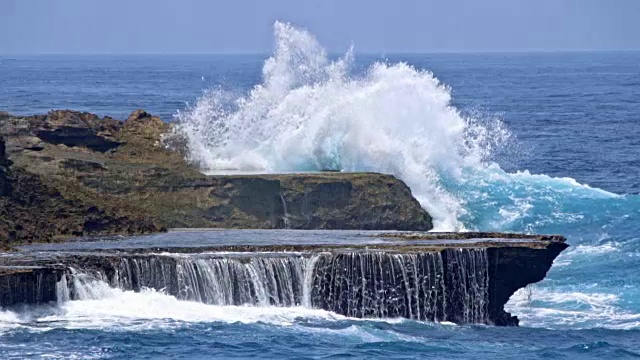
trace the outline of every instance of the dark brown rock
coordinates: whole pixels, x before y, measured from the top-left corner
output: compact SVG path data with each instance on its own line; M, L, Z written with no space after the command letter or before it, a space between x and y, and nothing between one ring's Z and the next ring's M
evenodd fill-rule
M63 270L50 267L0 267L0 307L3 307L27 304L39 304L49 302L57 301L56 284L63 275Z
M77 189L73 192L67 189L64 196L60 190L65 189L65 184L58 183L56 180L44 182L41 177L19 168L12 168L9 178L12 188L9 194L0 198L0 222L4 223L5 234L0 234L1 239L9 242L52 241L59 237L114 234L135 234L159 231L163 228L143 214L132 213L123 208L119 208L113 204L101 203L82 193L82 189Z
M53 130L40 130L36 132L37 137L45 142L56 145L62 144L71 147L85 147L94 151L105 152L117 148L121 144L97 135L94 129L62 126ZM37 149L42 150L41 146Z

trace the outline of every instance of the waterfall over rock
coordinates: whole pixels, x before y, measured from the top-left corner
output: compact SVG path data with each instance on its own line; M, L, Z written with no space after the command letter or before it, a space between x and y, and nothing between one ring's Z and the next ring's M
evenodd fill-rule
M179 299L218 305L274 306L283 307L300 306L323 309L351 317L368 318L394 318L399 317L428 321L451 321L459 323L488 323L489 276L487 250L479 248L469 249L449 249L438 252L400 252L367 250L311 253L262 253L256 252L236 253L168 254L127 255L115 257L104 256L102 266L75 269L60 280L57 291L62 299L92 299L97 282L103 282L120 289L139 291L148 288L164 292Z
M81 241L62 244L32 245L23 253L4 257L0 270L0 306L7 308L24 304L56 303L59 308L82 307L95 300L118 309L127 309L141 297L159 306L159 301L179 312L184 307L209 307L222 315L232 308L239 311L288 313L292 311L321 312L353 318L402 318L425 321L512 326L518 325L518 318L505 311L505 305L517 290L542 280L550 269L555 258L568 247L563 236L485 233L357 232L353 231L239 230L187 231L183 230L125 241ZM163 310L152 315L164 316Z

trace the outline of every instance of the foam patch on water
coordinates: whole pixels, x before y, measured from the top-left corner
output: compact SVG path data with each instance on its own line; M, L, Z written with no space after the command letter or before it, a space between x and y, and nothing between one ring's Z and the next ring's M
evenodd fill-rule
M18 315L14 312L6 310L0 310L0 333L9 329L14 329L12 328L20 327L22 322Z
M299 330L306 333L324 337L329 336L338 336L342 337L353 338L361 342L371 343L384 342L424 342L424 338L409 335L386 328L382 329L366 324L353 324L343 328L315 327L298 327Z
M547 289L540 289L533 286L518 290L512 297L504 308L518 317L522 326L553 328L594 328L599 327L615 329L633 329L640 327L640 314L629 312L619 307L619 295L596 292L590 293L578 291L559 291Z
M80 295L85 299L64 302L55 307L42 306L29 308L22 312L4 311L0 312L0 332L22 327L37 331L44 331L56 328L81 329L139 330L182 326L186 323L233 323L252 324L258 323L281 326L292 326L304 322L371 321L397 324L406 321L405 319L356 319L347 317L328 311L302 307L218 306L195 302L179 300L173 296L149 289L138 292L116 289L101 281L92 281Z
M152 290L147 289L140 292L126 291L109 287L106 283L96 281L93 285L93 299L89 300L71 301L64 303L60 306L61 313L40 319L42 321L66 321L70 326L91 327L99 327L112 325L116 323L127 323L131 321L169 319L174 321L189 322L259 323L264 323L284 326L291 325L299 318L331 320L345 319L339 315L327 311L295 307L291 308L238 306L217 306L194 302L178 300L174 297Z
M578 245L569 249L567 252L567 256L595 255L601 254L605 254L620 251L620 244L615 242L609 242L599 245Z
M617 242L606 242L599 245L591 245L583 244L571 246L571 247L560 254L553 262L554 267L559 267L568 266L575 261L592 261L594 256L600 256L621 251L621 244Z

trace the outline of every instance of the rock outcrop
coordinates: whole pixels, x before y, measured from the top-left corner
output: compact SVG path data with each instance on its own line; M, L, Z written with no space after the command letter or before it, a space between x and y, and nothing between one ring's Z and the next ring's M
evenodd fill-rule
M104 248L87 243L75 243L51 246L48 256L40 252L37 257L30 256L29 247L20 255L1 259L0 266L0 295L0 306L8 307L20 304L79 299L86 291L75 287L91 285L86 278L100 279L117 288L136 291L148 288L174 295L179 299L219 305L304 306L323 309L352 317L381 318L401 317L424 321L447 321L460 324L477 323L505 326L518 326L518 318L504 311L504 305L516 290L543 279L558 254L567 247L562 236L524 236L476 233L471 237L455 233L433 234L414 234L406 239L396 236L339 233L334 240L324 244L305 244L293 237L270 244L269 232L212 231L199 233L198 237L206 237L213 246L180 247L181 240L190 234L175 232L156 236L162 237L146 243L137 239L129 245L125 239ZM225 237L232 237L238 244L225 244ZM246 245L260 238L261 245ZM158 239L168 247L157 248ZM78 275L86 281L71 281ZM56 286L61 294L53 294Z
M69 189L65 183L59 179L44 177L29 172L14 165L4 157L0 157L0 161L6 165L0 167L0 182L2 189L0 196L0 244L6 248L12 243L30 241L52 241L59 237L117 234L136 234L160 231L163 228L147 216L127 211L111 204L100 203L84 195L82 189ZM0 141L0 154L5 142ZM62 193L66 190L66 196Z
M177 227L334 229L375 229L428 230L432 228L431 217L412 196L408 187L401 181L389 175L332 173L242 176L207 176L186 162L181 151L167 150L162 137L171 130L171 125L141 110L134 111L125 122L76 111L60 110L43 115L20 117L3 113L0 117L0 134L6 145L6 156L0 157L0 193L4 210L0 210L0 238L11 242L30 241L49 241L57 236L70 236L123 233L142 233Z

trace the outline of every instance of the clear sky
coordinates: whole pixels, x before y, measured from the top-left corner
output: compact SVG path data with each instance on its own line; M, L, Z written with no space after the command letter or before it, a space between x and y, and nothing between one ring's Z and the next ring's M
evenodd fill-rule
M331 51L342 52L354 43L356 52L384 53L399 52L569 50L640 50L640 0L358 0L147 0L0 0L0 53L8 54L31 53L268 53L272 46L272 25L275 20L290 22L308 29Z

